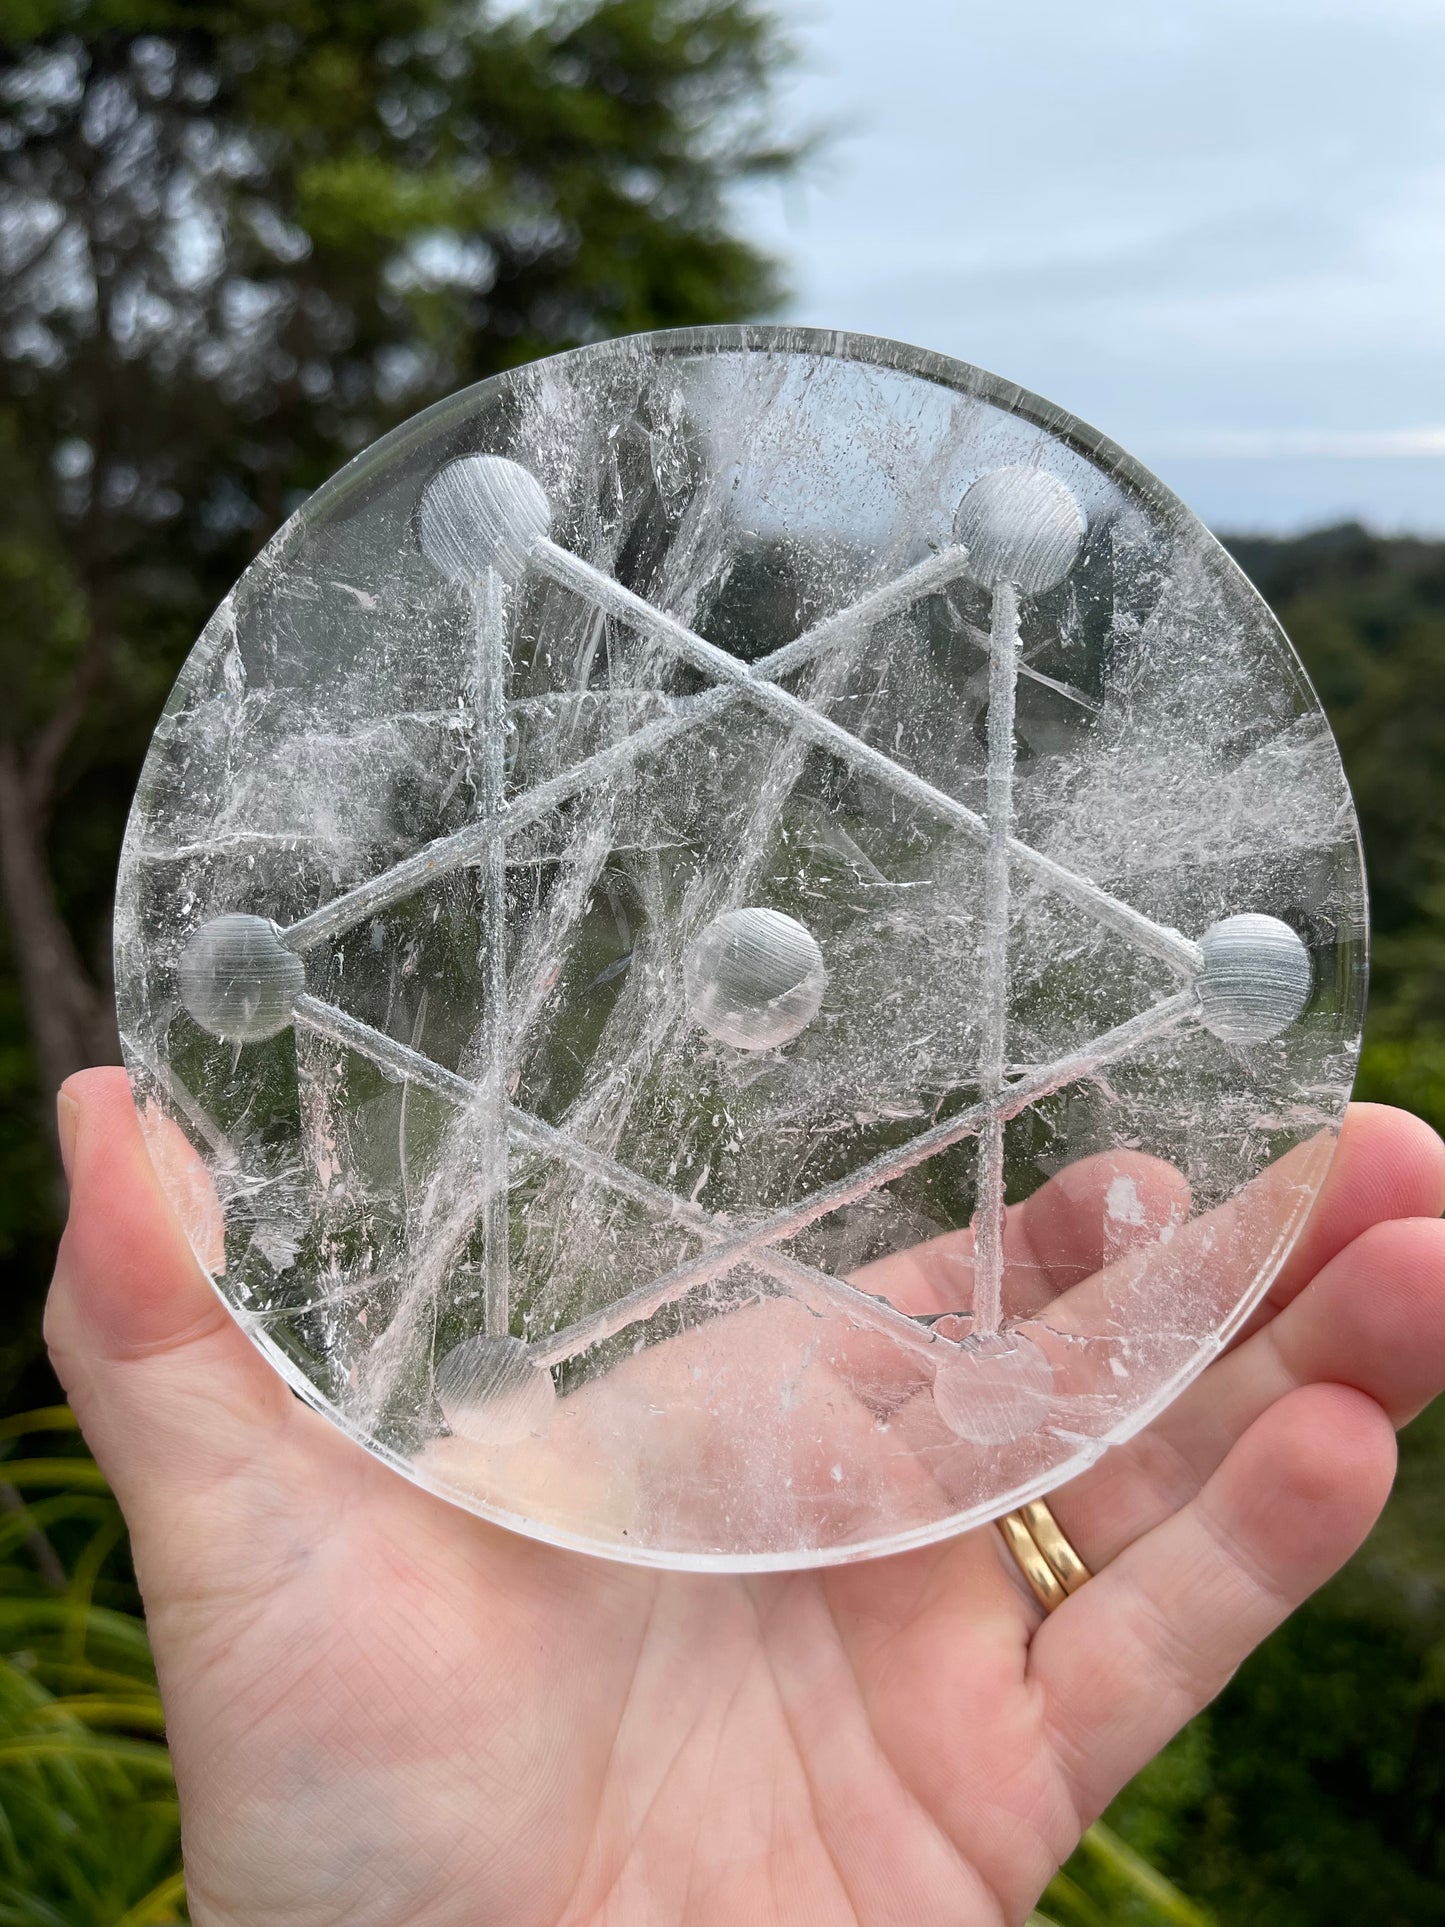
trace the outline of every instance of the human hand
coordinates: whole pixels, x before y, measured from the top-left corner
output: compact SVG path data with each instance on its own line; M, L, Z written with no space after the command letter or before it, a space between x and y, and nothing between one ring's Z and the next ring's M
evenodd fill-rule
M507 1927L736 1927L736 1922L981 1927L1021 1921L1090 1818L1226 1680L1250 1649L1351 1554L1383 1505L1394 1465L1392 1433L1445 1383L1445 1146L1417 1120L1376 1106L1355 1106L1311 1221L1247 1334L1148 1429L1050 1498L1052 1509L1097 1575L1044 1621L991 1528L904 1555L816 1571L729 1578L657 1572L558 1551L472 1518L399 1479L294 1398L233 1322L199 1271L158 1187L119 1071L72 1078L61 1109L74 1197L46 1322L56 1367L128 1518L159 1671L182 1806L190 1906L197 1925Z

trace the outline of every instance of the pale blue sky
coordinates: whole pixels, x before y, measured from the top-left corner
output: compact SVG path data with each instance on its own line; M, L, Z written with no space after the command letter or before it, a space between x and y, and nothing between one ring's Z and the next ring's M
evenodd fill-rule
M839 130L802 185L748 196L750 231L785 257L795 291L791 319L893 336L954 354L1022 382L1085 417L1151 465L1216 527L1295 529L1354 514L1382 528L1445 532L1445 0L864 0L775 0L804 48L805 71L787 97L790 118Z

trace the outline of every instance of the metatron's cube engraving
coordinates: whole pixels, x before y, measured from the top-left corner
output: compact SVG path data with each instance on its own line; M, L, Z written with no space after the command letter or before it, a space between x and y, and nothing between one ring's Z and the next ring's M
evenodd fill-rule
M116 935L123 1045L159 1165L197 1250L240 1320L303 1394L410 1475L459 1503L545 1537L634 1560L737 1568L836 1560L924 1541L995 1516L1084 1466L1196 1375L1265 1289L1320 1185L1353 1073L1363 995L1364 899L1352 809L1326 722L1270 614L1207 532L1153 479L1081 423L980 371L892 344L796 331L712 329L591 347L483 384L396 431L317 493L251 568L200 639L155 736L124 849Z

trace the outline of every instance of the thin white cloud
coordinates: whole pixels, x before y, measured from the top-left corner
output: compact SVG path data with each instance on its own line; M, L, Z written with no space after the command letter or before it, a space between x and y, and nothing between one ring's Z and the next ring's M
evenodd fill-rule
M1418 458L1445 459L1445 424L1385 430L1225 430L1161 437L1151 442L1151 452L1158 458L1194 458L1239 460L1316 459L1356 460Z

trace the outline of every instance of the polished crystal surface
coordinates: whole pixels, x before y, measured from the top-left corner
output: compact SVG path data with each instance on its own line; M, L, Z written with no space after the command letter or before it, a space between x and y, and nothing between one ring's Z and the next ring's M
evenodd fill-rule
M396 430L327 484L276 537L213 618L176 685L142 777L122 860L115 948L123 1045L156 1163L194 1248L239 1320L302 1394L399 1469L459 1504L543 1537L637 1561L734 1568L832 1561L919 1543L992 1517L1074 1474L1156 1412L1211 1359L1265 1289L1319 1190L1353 1074L1364 988L1365 904L1355 822L1332 737L1270 613L1205 529L1142 468L1062 411L976 369L894 344L805 331L714 329L593 346L482 384Z

